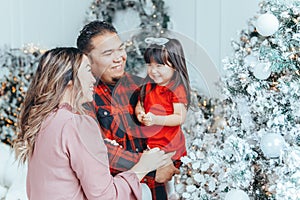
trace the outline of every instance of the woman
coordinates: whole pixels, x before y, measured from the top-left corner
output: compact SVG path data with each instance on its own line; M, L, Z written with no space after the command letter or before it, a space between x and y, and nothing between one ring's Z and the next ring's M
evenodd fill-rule
M143 154L139 162L130 170L114 177L110 176L107 153L97 122L88 115L82 105L93 100L93 87L95 80L92 74L88 58L77 49L71 48L58 48L47 51L41 58L37 71L27 92L20 115L20 132L17 136L14 146L17 156L24 162L28 161L27 194L30 200L41 199L72 199L76 200L89 199L141 199L141 186L139 182L147 173L157 168L168 164L172 155L168 155L158 149L154 149Z

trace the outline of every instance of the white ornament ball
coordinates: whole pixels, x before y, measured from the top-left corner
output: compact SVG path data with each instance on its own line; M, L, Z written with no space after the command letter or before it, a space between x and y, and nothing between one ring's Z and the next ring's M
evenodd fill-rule
M256 22L256 28L258 33L263 36L268 36L272 35L278 30L279 26L279 22L277 18L273 14L267 13L259 16Z
M244 63L248 66L253 67L260 61L258 61L258 57L250 54L251 55L247 55L244 59Z
M258 63L253 69L253 75L258 79L262 80L266 80L271 74L270 63Z
M225 200L250 200L247 194L247 192L246 194L243 190L235 189L234 190L230 190L227 194L226 193Z
M263 135L262 139L261 137L260 147L264 155L268 158L278 158L280 155L283 149L285 141L283 137L279 134L272 133L268 133L268 134Z

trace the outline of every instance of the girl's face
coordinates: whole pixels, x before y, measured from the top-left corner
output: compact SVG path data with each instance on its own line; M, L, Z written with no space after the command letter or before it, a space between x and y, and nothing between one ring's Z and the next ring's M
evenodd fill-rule
M82 62L79 68L78 73L78 78L80 82L82 88L83 98L83 102L89 102L93 101L93 88L96 81L91 71L91 67L88 58L85 56L83 56Z
M150 78L157 84L162 86L166 86L171 80L173 76L174 72L174 70L171 66L171 63L165 64L159 64L154 61L151 61L148 65L147 72Z

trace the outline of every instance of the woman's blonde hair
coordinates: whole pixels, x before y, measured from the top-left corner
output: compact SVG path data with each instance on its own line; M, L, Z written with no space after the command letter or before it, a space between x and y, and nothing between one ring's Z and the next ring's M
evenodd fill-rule
M74 94L71 106L80 113L83 113L83 108L79 99L82 97L82 92L80 83L77 76L79 68L81 64L83 55L77 48L69 47L58 48L52 49L44 53L40 60L37 70L29 87L21 109L18 123L19 131L13 144L17 158L19 158L22 163L26 162L33 152L36 138L42 123L46 117L58 107L69 82L72 81L73 85L72 94Z

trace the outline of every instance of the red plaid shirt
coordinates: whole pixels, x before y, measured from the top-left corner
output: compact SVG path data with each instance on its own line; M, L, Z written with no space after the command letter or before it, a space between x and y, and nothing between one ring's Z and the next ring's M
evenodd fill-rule
M126 73L118 82L115 86L110 86L101 82L95 87L94 105L96 110L96 115L102 130L103 138L107 138L115 141L121 146L116 146L106 141L105 142L107 146L111 175L115 175L123 171L131 169L138 161L142 153L147 147L146 139L142 136L139 124L136 118L134 110L138 99L138 95L139 87L142 82L141 78ZM167 197L164 184L155 182L155 172L151 172L146 176L144 177L143 182L147 183L152 193L153 199L162 200L167 199Z

